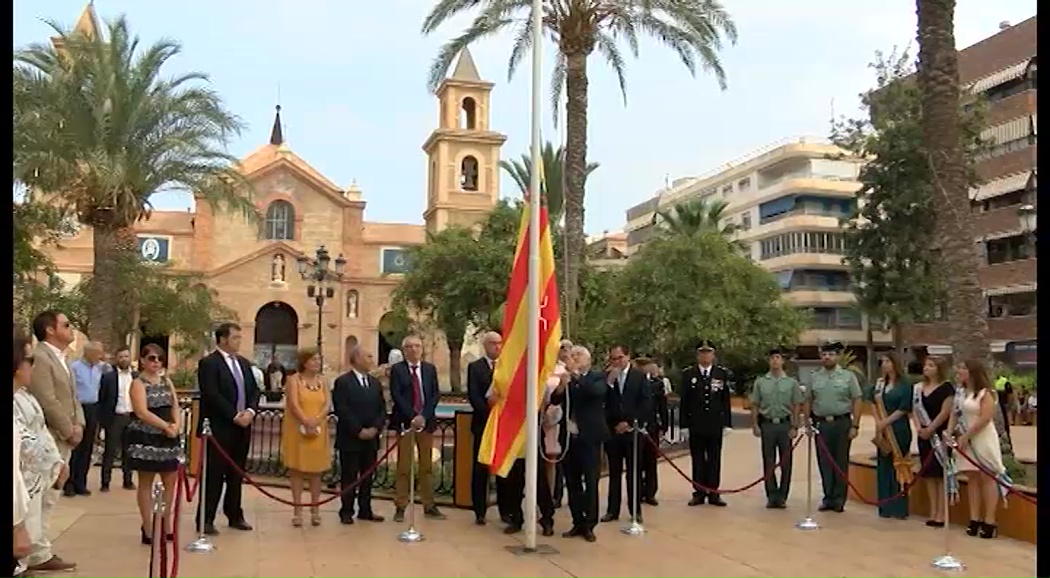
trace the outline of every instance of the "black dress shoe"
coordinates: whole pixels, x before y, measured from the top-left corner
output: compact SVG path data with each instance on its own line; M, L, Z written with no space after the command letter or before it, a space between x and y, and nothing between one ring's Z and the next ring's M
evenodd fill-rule
M219 532L213 523L206 523L204 526L204 534L210 536L214 536L219 535Z
M541 532L542 536L549 537L554 535L554 530L552 524L541 524Z
M773 501L767 501L766 506L764 506L768 509L776 509L777 507L777 503Z
M122 488L126 490L133 490L136 488L134 483L130 481L128 481L123 483Z
M719 495L714 495L708 498L708 503L713 506L720 507L725 507L728 505Z
M511 524L512 520L510 516L501 514L500 517L501 522L505 524Z
M562 533L562 538L569 538L581 536L583 535L583 531L579 528L574 526L568 530Z
M822 512L829 511L834 509L834 507L826 503L822 503L818 506L817 511Z
M596 541L596 535L590 530L586 530L582 533L582 537L588 542L592 543Z
M66 497L72 497L76 496L76 491L71 488L65 488L63 491L63 496Z
M353 525L354 521L353 516L350 516L340 515L340 523L346 525Z
M81 489L77 489L75 490L75 494L79 496L89 496L93 493L91 491L85 488Z
M704 504L704 496L693 496L688 503L689 506L696 506Z
M786 503L783 501L778 501L774 503L773 507L776 509L786 509Z
M620 516L609 513L601 517L600 521L604 523L607 522L615 521L619 519L619 517Z
M100 486L100 492L104 493L108 493L110 490L109 486L110 485L106 484Z
M401 507L395 508L395 513L392 520L396 523L400 523L404 522L405 516L405 508Z
M945 524L944 522L940 522L933 520L927 520L925 523L926 526L934 528L942 528L946 525Z
M380 523L385 521L384 517L380 515L370 514L364 515L359 515L357 520L373 522L376 523Z
M512 524L514 525L509 525L504 528L503 533L507 535L512 535L521 532L523 526L516 524Z
M436 520L445 520L446 516L435 506L431 506L424 509L423 513L426 518Z
M843 513L844 511L844 506L840 505L835 505L831 510L837 513Z
M487 521L484 517L479 517L475 519L475 525L479 526L483 526L487 525Z
M656 498L652 497L648 497L643 500L643 504L644 503L651 506L658 506L659 504L658 500Z
M230 528L242 531L249 531L253 530L253 527L243 520L239 520L228 523Z

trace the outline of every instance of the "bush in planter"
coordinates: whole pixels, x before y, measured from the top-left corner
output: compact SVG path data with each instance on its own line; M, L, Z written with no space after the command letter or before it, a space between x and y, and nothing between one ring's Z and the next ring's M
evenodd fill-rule
M169 377L177 391L193 391L197 389L196 376L196 371L192 369L178 369L170 372Z

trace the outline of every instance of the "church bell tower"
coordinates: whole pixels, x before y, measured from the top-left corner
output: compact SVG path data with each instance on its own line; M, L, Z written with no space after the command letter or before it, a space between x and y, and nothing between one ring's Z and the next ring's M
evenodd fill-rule
M422 147L428 157L428 175L427 206L424 216L428 232L437 232L451 225L471 226L483 219L499 200L499 164L501 147L507 137L490 129L491 92L494 85L481 79L469 50L463 49L453 73L441 83L436 93L439 103L438 128L433 131Z

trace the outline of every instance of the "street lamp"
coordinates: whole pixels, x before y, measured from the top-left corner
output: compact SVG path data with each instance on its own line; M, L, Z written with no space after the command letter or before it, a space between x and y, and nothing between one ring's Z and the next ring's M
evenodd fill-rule
M317 340L316 345L323 369L324 366L323 343L323 307L327 299L334 297L335 293L335 285L342 279L346 260L341 254L334 260L334 270L330 269L331 261L330 252L322 245L317 249L313 261L304 255L297 258L298 271L303 280L307 282L307 296L314 299L317 306Z
M1034 251L1036 243L1037 219L1037 211L1035 206L1031 204L1024 204L1017 208L1018 215L1022 232L1026 235L1026 245L1030 244L1033 251L1031 257L1034 257Z

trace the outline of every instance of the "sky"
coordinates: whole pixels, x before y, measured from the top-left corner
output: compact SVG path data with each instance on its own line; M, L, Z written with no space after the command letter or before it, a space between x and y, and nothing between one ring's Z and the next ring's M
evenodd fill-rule
M363 191L368 221L421 223L426 199L426 157L420 147L437 124L437 99L426 90L427 70L440 45L461 31L470 20L460 17L426 38L419 33L431 0L178 0L96 0L96 10L104 20L124 14L145 44L167 37L181 41L184 51L169 64L168 75L197 71L207 73L228 107L249 126L230 146L230 152L241 157L268 141L275 105L280 102L288 146L336 184L345 187L356 181ZM700 174L780 139L802 136L827 136L831 114L856 116L860 94L875 81L869 66L876 52L915 46L915 0L723 0L739 29L739 41L720 52L729 87L724 93L713 78L699 71L694 79L671 51L653 41L642 41L639 58L627 61L628 98L625 106L613 73L597 55L590 59L589 160L602 164L588 179L585 209L588 234L623 228L626 209L656 194L671 179ZM482 42L471 49L482 77L494 82L491 127L507 135L502 158L518 158L529 149L530 78L527 59L509 83L506 66L511 44L508 34ZM1001 21L1020 22L1037 13L1037 0L957 0L956 37L960 49L996 33ZM86 4L80 0L14 0L14 47L49 39L48 19L71 27ZM167 193L153 198L156 209L187 209L192 203L188 195ZM556 128L546 107L543 119L544 138L563 142L564 126ZM518 196L513 182L504 174L501 185L503 196ZM545 81L553 64L554 45L545 45ZM545 82L543 106L550 107Z

